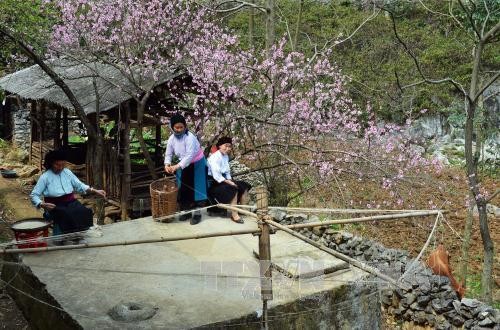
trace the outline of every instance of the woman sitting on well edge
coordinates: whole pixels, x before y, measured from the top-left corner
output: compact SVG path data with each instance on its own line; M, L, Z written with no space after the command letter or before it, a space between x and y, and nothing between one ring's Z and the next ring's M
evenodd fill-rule
M210 189L209 187L209 195L210 199L218 203L235 205L241 203L242 198L251 188L250 184L243 181L233 181L230 172L228 153L232 150L232 139L228 137L221 137L216 145L218 150L207 158ZM231 220L238 223L244 223L236 211L231 211Z

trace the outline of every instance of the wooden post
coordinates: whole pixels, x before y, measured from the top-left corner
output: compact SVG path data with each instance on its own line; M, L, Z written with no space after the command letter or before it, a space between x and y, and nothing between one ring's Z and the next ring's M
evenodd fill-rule
M36 110L39 116L39 123L40 121L39 130L40 147L40 151L39 168L42 169L43 167L44 154L43 149L44 144L43 143L44 138L45 122L45 112L42 106L42 105L41 101L36 101Z
M161 155L161 125L156 125L155 128L155 166L160 166L158 165L163 164L163 161Z
M61 119L61 107L57 106L55 120L55 129L56 133L54 135L54 141L53 145L54 149L59 149L61 146L61 129L60 125Z
M268 197L266 187L260 186L256 188L256 189L258 224L261 232L259 236L259 258L260 272L261 294L261 298L263 303L262 326L263 329L268 329L267 301L273 299L272 284L271 254L270 243L270 228L266 221L269 217L268 212Z
M68 110L67 108L63 108L63 124L62 141L62 145L66 147L67 145L68 147L69 139L68 118Z

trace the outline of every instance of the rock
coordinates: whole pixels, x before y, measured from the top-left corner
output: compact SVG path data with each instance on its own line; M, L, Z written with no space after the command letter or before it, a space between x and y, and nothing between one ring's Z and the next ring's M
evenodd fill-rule
M424 307L420 305L416 302L415 302L410 305L410 307L411 309L417 311L423 311L424 309Z
M405 298L405 291L401 290L403 289L397 288L394 291L394 292L400 299Z
M315 215L309 215L311 216L307 217L307 221L310 222L319 222L321 221L319 217Z
M400 301L401 306L407 308L415 302L416 298L415 294L409 293Z
M442 314L449 311L453 308L452 305L452 300L442 300L437 298L432 300L431 303L432 308L439 314Z
M414 314L413 319L416 324L418 324L422 325L428 323L428 321L425 312L419 311Z
M456 311L452 310L452 311L445 313L445 317L451 322L451 324L457 327L458 327L462 326L465 321L462 316L457 313Z
M488 311L483 311L478 314L478 318L479 320L483 320L490 315L490 312Z
M338 246L339 247L339 251L343 252L344 254L347 250L347 244L345 243L343 243Z
M492 204L487 204L486 207L486 212L490 215L496 217L500 217L500 208ZM473 214L476 216L478 216L478 212L477 205L475 205L473 209Z
M391 290L385 290L381 292L381 300L382 304L386 305L387 306L392 305L393 298L392 300L393 295Z
M452 328L451 325L446 319L443 318L436 322L436 326L435 324L437 330L450 330Z
M277 222L281 222L286 217L287 213L281 210L273 209L272 208L269 212L270 216L274 218Z
M330 235L334 235L338 233L339 233L338 230L331 228L327 228L325 231L325 233Z
M422 295L418 297L417 300L418 305L425 307L428 304L431 299L431 297L427 295Z
M343 235L343 239L344 241L348 241L352 239L354 236L354 235L350 233L345 232L341 235Z
M158 308L146 303L141 303L130 302L126 303L120 303L112 308L108 311L108 315L114 320L124 322L135 322L149 319L155 315L158 309Z
M442 120L440 116L424 116L414 121L408 131L409 136L412 140L429 139L442 136L444 131L442 129L443 125Z
M462 307L460 313L464 318L465 319L472 319L473 317L473 313L470 311L471 310L465 307Z
M464 322L464 328L466 329L470 329L473 325L475 321L474 319L470 319Z
M320 236L324 233L325 229L324 227L318 226L317 227L313 227L313 229L312 230L315 235Z
M38 168L33 166L27 165L28 166L23 166L21 169L17 170L17 174L19 178L28 178L38 173L39 171L39 169Z
M359 245L362 241L363 240L359 237L354 237L347 243L347 247L351 249L353 249Z
M335 232L333 239L337 245L341 244L344 240L343 241L343 236L342 234L337 232L336 234Z
M484 319L479 321L478 324L479 326L486 327L490 327L496 324L495 323L495 322L488 317L487 317Z
M418 288L422 293L427 294L431 292L431 287L430 283L422 283Z
M406 311L402 317L404 320L409 321L411 320L413 315L412 311L408 309L407 311L406 309Z
M441 150L435 150L432 154L432 158L433 158L439 162L440 164L445 165L450 165L450 161L448 160L447 156L443 154Z
M460 313L461 310L460 305L460 301L456 300L453 300L452 303L452 305L457 313Z
M492 204L487 204L487 213L488 213L496 217L500 217L500 208Z
M425 315L426 323L432 326L434 326L436 323L436 319L435 315L427 313L425 313Z

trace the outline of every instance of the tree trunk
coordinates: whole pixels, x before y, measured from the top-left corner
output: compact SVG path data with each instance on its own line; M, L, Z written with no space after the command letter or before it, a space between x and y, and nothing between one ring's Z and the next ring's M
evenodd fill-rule
M121 216L121 220L124 221L128 219L128 202L130 194L131 170L130 147L130 116L131 108L129 102L125 108L126 109L119 109L124 113L123 120L123 128L121 132L122 136L123 160L123 173L121 178L120 201Z
M467 177L470 191L474 199L478 209L479 217L480 232L483 244L484 254L482 278L481 279L481 299L490 305L492 301L492 274L494 254L494 246L489 231L487 214L486 209L486 202L479 189L479 180L477 166L478 161L473 152L474 128L474 119L478 100L475 96L478 90L478 86L481 58L482 53L484 46L484 40L480 40L474 49L473 68L471 76L471 83L466 102L465 144L465 156Z
M492 274L494 251L493 243L491 239L488 225L488 221L486 209L486 203L479 190L479 183L477 167L477 162L474 157L472 148L474 123L473 122L475 107L474 103L468 102L466 125L465 132L465 153L467 173L469 188L473 196L478 209L479 217L480 232L483 244L484 253L483 270L481 281L481 294L482 300L489 304L492 302Z
M470 240L472 231L473 217L473 209L475 204L472 195L470 199L470 204L467 210L467 215L463 235L463 239L461 249L462 257L460 267L460 272L459 272L462 283L462 286L466 287L467 280L468 268L469 256Z
M266 50L267 58L271 58L271 48L273 45L275 41L275 17L274 0L266 0Z
M155 171L155 164L149 152L146 144L143 137L143 125L144 109L150 94L148 92L140 101L137 105L137 125L136 136L139 142L149 171L153 179L159 178Z
M302 19L302 15L303 11L304 0L300 0L298 17L297 19L296 26L294 34L292 46L292 50L295 51L297 50L298 38L300 32L300 28Z
M254 49L255 47L254 40L254 36L255 16L255 9L251 7L249 10L249 32L248 30L249 36L248 34L249 47L250 49ZM250 0L249 2L254 4L254 0Z

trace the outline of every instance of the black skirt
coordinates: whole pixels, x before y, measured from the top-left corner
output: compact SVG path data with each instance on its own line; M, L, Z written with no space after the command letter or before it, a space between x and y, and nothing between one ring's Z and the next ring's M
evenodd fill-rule
M209 195L211 203L214 204L220 203L225 204L229 204L234 198L237 194L237 203L240 203L242 195L247 191L251 189L251 185L244 181L233 181L236 185L236 187L225 182L219 183L209 176L209 184L210 186L209 191Z
M87 208L81 204L77 199L73 201L56 203L56 207L49 211L50 218L57 224L63 234L87 230L87 229L93 225L93 214L92 210Z

